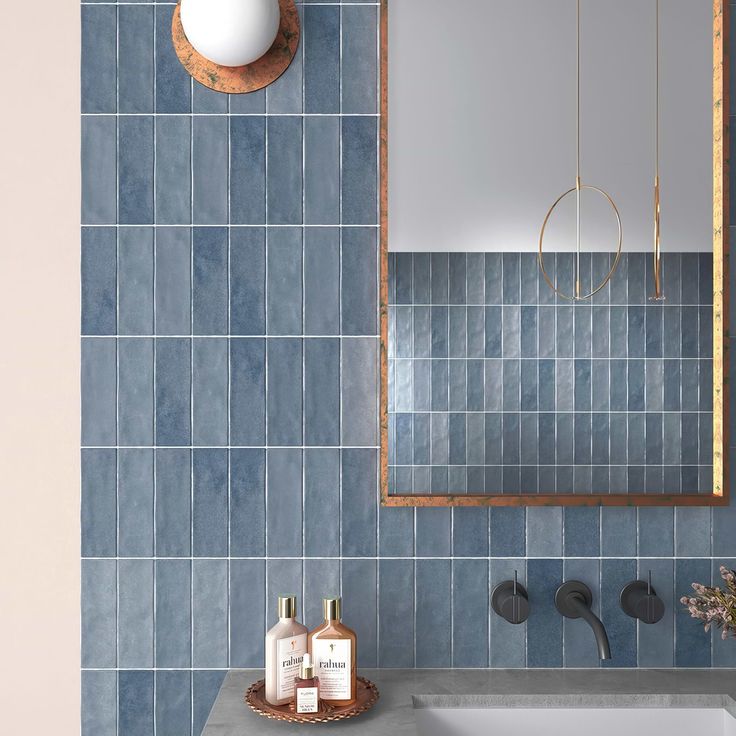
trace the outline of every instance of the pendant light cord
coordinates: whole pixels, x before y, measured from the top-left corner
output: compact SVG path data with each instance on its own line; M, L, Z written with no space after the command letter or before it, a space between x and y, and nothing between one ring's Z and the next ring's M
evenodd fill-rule
M581 298L580 266L581 252L581 219L580 215L581 205L581 179L580 175L581 141L581 43L580 0L576 0L576 257L575 280L575 295L577 299Z
M660 222L660 118L660 1L655 0L655 142L654 210L653 255L653 268L654 290L653 300L660 301L664 299L661 275Z

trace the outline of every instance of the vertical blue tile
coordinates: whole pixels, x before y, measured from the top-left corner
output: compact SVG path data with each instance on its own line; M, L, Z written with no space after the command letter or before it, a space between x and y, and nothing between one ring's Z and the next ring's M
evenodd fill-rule
M376 231L372 228L348 228L342 232L341 295L341 330L343 335L377 335L377 291L375 275L377 267L377 252Z
M192 665L197 668L208 667L228 667L228 649L227 645L228 635L228 560L193 560L192 565Z
M82 407L81 406L82 445L116 445L116 347L114 338L90 338L82 340L81 373Z
M117 254L116 233L114 228L82 228L81 272L82 298L82 335L112 335L116 333L117 273Z
M340 8L325 6L306 6L304 10L304 83L305 113L336 113L340 111Z
M157 113L187 113L191 111L191 78L178 60L171 39L171 25L174 6L158 5L155 8L156 37L155 42L155 76L156 82L155 103Z
M191 551L191 470L190 451L186 449L157 449L155 452L156 494L155 525L155 544L156 554L161 557L189 556Z
M195 449L192 453L193 512L192 523L192 533L193 555L201 557L224 557L228 555L228 455L226 449Z
M303 561L290 559L285 560L271 559L267 561L266 619L268 629L277 622L277 596L296 594L303 590Z
M302 220L302 119L298 117L270 117L267 121L267 223L272 224L300 224Z
M153 415L154 399L153 395L154 349L154 341L149 338L131 338L118 341L118 445L153 445Z
M119 60L118 83L119 113L149 113L154 111L154 60L153 56L154 40L154 8L150 6L124 6L118 7L118 56ZM96 74L101 71L99 67L93 67Z
M234 335L259 335L265 333L265 230L258 228L232 228L230 234L230 333Z
M457 507L452 510L453 548L452 555L459 557L486 557L489 553L489 522L488 509L468 507Z
M527 588L530 598L530 613L527 625L527 667L562 667L562 618L554 607L554 595L562 580L562 561L550 559L548 560L529 560L527 564Z
M639 561L638 579L647 580L650 571L652 575L652 586L665 604L664 617L656 625L638 624L638 667L672 667L674 663L674 617L679 614L679 591L673 598L674 584L674 561L670 559L649 559Z
M414 593L415 563L410 560L392 560L379 560L379 584L381 592L379 606L379 651L378 666L383 667L415 667L414 651L415 631L414 616L415 606Z
M379 526L380 530L379 549L379 555L387 557L412 557L414 552L414 508L393 508L381 506L379 510Z
M699 303L699 257L697 253L691 252L681 253L681 296L682 304L687 305L695 305Z
M268 445L302 445L302 339L280 338L267 340L267 385L266 389L268 398L267 409L267 424L268 430L267 441Z
M635 556L637 552L637 509L628 507L601 507L601 555L613 557Z
M192 442L196 445L216 445L220 446L228 444L228 342L225 338L204 339L193 339L192 392L192 424L193 433Z
M565 507L564 512L564 552L566 557L597 557L600 553L600 511L598 507Z
M82 667L93 668L113 668L117 666L116 637L117 616L116 609L117 582L116 577L116 560L83 560L81 575L81 659Z
M337 335L340 330L340 296L339 292L340 272L340 231L336 228L309 229L305 232L304 251L304 323L305 335Z
M452 667L452 625L452 575L452 560L417 560L415 572L416 576L416 599L415 603L416 613L416 667Z
M373 446L377 444L377 408L375 398L378 385L378 345L376 339L360 338L342 340L342 378L341 382L342 420L342 443L351 446Z
M116 557L117 526L116 473L116 450L88 450L81 450L81 552L83 557Z
M543 507L531 506L526 509L527 519L526 525L527 547L527 554L531 557L554 557L562 554L562 507Z
M267 296L266 317L268 333L274 335L302 335L302 295L303 291L302 278L303 266L302 231L298 228L276 228L267 232Z
M191 666L191 560L157 560L155 564L156 607L155 622L155 660L157 668L187 668Z
M124 228L119 232L118 269L118 332L122 335L149 335L154 333L153 318L153 300L154 294L153 273L154 269L153 230L149 228Z
M112 6L94 6L86 5L81 8L81 104L82 113L116 113L116 81L117 31L116 8Z
M298 557L303 554L302 541L302 528L303 510L302 506L303 490L302 451L298 449L269 449L267 453L267 483L266 488L267 498L266 535L268 556L293 556Z
M82 130L81 154L82 170L82 209L81 218L83 224L114 224L117 220L117 119L113 117L83 117L81 122Z
M675 667L711 667L711 648L710 635L704 632L702 622L692 619L684 606L679 603L679 597L692 594L691 583L696 582L709 586L711 578L710 561L699 559L677 559L675 563L675 596L677 601L675 609Z
M192 675L192 734L201 734L223 681L226 673L220 670L194 671Z
M587 360L576 360L574 362L574 407L575 411L589 411L591 407L591 361Z
M193 80L192 112L197 113L217 113L226 114L228 111L228 96L205 86L196 80Z
M190 232L188 228L165 228L156 229L156 256L155 301L156 307L155 326L157 335L187 335L191 333L191 313Z
M250 224L259 225L266 223L265 210L265 161L266 119L262 117L234 116L230 118L230 212L231 222L235 224Z
M340 170L340 130L338 117L310 117L304 119L305 152L304 175L304 216L306 224L331 224L339 222Z
M285 72L265 89L266 113L271 114L300 114L303 110L303 67L304 55L302 46L297 52ZM297 5L303 29L303 13L301 8ZM243 98L246 95L238 95Z
M341 508L342 524L341 550L343 556L371 556L376 554L376 516L377 494L376 482L377 462L377 451L370 449L343 449L342 454L342 504Z
M446 305L449 300L449 255L445 253L432 252L430 256L430 303L433 305Z
M215 116L193 117L192 128L192 135L193 223L198 224L226 224L228 220L228 121L223 117Z
M153 451L141 449L120 449L118 453L118 535L119 539L118 554L122 557L140 557L153 555L154 527L154 482Z
M565 618L563 622L564 658L564 666L571 668L596 668L600 666L600 661L597 654L597 648L589 625L581 619L571 619ZM594 559L569 559L564 561L564 580L579 580L589 587L593 598L591 608L596 615L601 616L601 608L605 603L599 593L601 585L600 579L601 573L600 567L601 561Z
M154 666L154 618L153 560L119 560L118 599L118 666L122 668L148 668Z
M230 554L235 557L260 556L265 555L265 451L261 449L230 449L230 502L229 506L230 520Z
M156 130L155 161L156 178L155 187L155 212L157 224L189 224L192 218L191 207L191 138L192 118L185 116L158 116L155 121Z
M465 560L459 559L452 562L453 568L452 611L453 615L452 638L452 667L488 667L488 615L489 608L488 587L478 583L489 579L489 562L485 560Z
M377 641L377 562L371 559L347 559L342 561L342 579L343 611L344 619L349 622L360 642L360 659L361 667L376 667L378 662Z
M263 633L266 629L265 612L265 593L266 577L264 560L230 560L229 626L230 648L230 667L262 667L264 663L264 638Z
M323 608L323 599L338 596L340 592L340 561L332 560L304 560L304 596L302 620L310 631L324 622Z
M225 335L228 330L227 278L228 260L228 231L224 228L193 228L193 278L192 291L193 313L193 334L208 335Z
M265 381L266 341L259 338L250 339L234 339L230 341L230 442L235 445L262 445L265 441Z
M452 556L451 544L453 517L452 509L440 508L426 508L418 507L415 512L416 516L416 553L417 557L428 556Z
M81 671L81 736L117 736L117 671Z
M527 624L517 625L509 624L506 620L489 611L486 615L490 615L490 666L496 668L520 668L533 665L527 663ZM524 559L490 559L490 591L505 580L512 580L516 571L520 583L530 589L526 578L527 564ZM481 648L484 637L483 632L478 632L475 636L480 639ZM483 585L478 588L483 589Z
M154 736L154 687L152 671L134 670L118 672L118 733L134 736Z
M157 340L155 361L156 445L167 445L182 446L190 444L190 398L191 364L190 359L191 343L190 339L167 338Z
M174 671L160 670L155 673L155 688L156 692L155 712L156 732L157 736L191 736L191 672L185 671Z
M727 557L731 557L736 556L736 535L733 533L736 528L736 505L733 504L727 507L714 507L712 510L713 522L712 520L713 549L712 553L714 556Z
M356 6L342 6L342 58L341 62L342 84L342 113L375 113L377 109L377 47L378 7Z
M502 256L503 280L503 304L518 304L520 301L520 288L521 284L520 277L520 254L504 252Z
M644 411L646 407L645 404L645 361L641 360L628 360L628 411Z
M118 161L119 167L118 192L119 222L125 224L141 224L152 223L154 218L153 205L154 152L153 147L153 118L149 116L119 116L118 121Z
M638 511L638 553L640 557L668 557L674 555L674 508L660 508L640 507Z
M342 224L359 224L370 225L377 223L377 162L376 149L377 119L369 116L357 117L346 116L341 119L342 131Z
M340 495L340 455L338 449L328 449L310 449L304 451L304 482L305 486L304 501L304 554L313 557L338 557L340 548L339 531L337 524L324 524L324 508L338 508Z
M637 667L637 622L622 611L619 601L619 596L623 586L637 578L636 560L615 560L603 559L601 563L601 617L607 631L613 659L602 662L603 666L624 667Z
M491 509L491 517L490 522L491 526L490 535L491 555L495 557L523 557L526 553L526 521L525 510L522 506L518 508L510 507L500 507Z
M675 555L679 557L709 557L711 553L711 509L707 507L676 507L675 512Z

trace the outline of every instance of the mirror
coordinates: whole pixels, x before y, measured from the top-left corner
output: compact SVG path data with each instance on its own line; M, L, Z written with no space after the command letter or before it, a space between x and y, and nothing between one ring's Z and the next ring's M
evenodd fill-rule
M724 371L725 209L727 92L723 85L725 14L723 0L578 0L384 0L382 4L381 216L382 238L382 501L388 505L667 504L705 505L727 503Z

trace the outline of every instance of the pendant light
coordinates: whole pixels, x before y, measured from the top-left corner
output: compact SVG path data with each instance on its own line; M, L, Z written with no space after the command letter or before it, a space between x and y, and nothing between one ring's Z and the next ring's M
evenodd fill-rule
M660 106L659 102L660 70L660 59L659 42L660 38L659 17L659 0L655 0L655 23L656 27L655 34L655 166L654 189L654 222L653 245L653 262L654 294L650 297L650 301L662 301L666 298L663 293L662 286L660 240L660 201L659 154Z
M620 214L611 196L601 188L582 183L581 174L581 103L581 44L580 19L581 15L580 0L576 0L576 41L577 45L576 64L576 171L575 186L560 195L547 212L540 231L538 251L538 263L543 276L549 287L561 298L571 301L587 300L606 286L618 266L622 247L622 228ZM602 281L588 291L583 290L580 273L581 245L581 194L582 190L589 190L602 196L609 204L615 215L618 227L618 240L614 259L610 269ZM543 247L545 231L551 216L558 204L572 193L575 193L576 203L576 240L574 280L572 294L566 292L550 278L544 263Z

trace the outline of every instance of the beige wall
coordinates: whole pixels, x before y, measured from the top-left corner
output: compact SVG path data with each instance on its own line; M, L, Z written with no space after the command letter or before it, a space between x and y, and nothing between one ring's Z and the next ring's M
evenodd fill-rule
M79 0L23 0L2 5L3 42L0 46L0 340L0 725L5 734L79 734L79 217Z

